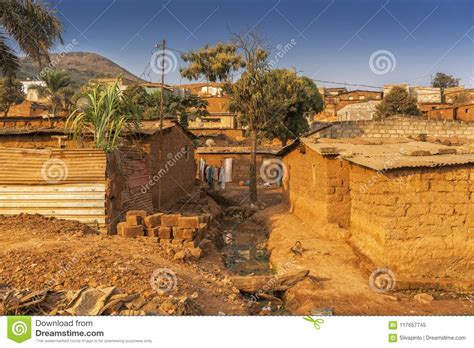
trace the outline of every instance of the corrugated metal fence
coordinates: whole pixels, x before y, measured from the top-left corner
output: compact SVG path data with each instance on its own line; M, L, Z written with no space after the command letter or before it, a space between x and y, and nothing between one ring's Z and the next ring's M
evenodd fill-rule
M0 215L14 215L22 213L39 214L65 219L70 219L104 228L106 221L105 201L106 165L106 157L103 151L97 149L51 150L40 150L0 148Z

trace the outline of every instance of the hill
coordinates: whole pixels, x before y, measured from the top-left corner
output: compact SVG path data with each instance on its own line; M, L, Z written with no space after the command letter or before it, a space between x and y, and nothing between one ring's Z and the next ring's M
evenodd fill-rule
M121 74L123 78L138 82L142 82L142 80L109 59L98 54L86 52L70 52L61 57L54 54L51 55L51 62L57 62L54 68L68 70L74 84L81 85L94 78L101 78L116 77ZM40 72L37 64L28 58L24 57L20 59L21 66L17 76L18 79L36 79L35 77Z

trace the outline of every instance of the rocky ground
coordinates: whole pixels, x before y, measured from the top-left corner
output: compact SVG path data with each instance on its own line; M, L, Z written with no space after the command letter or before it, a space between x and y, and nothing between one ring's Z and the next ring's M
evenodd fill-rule
M245 303L231 283L220 253L211 245L202 259L192 261L175 261L172 256L167 254L154 237L143 237L132 239L127 239L117 236L100 235L80 223L46 218L36 215L23 215L16 217L0 217L0 289L42 290L49 289L57 292L80 289L85 287L98 288L116 287L120 292L128 294L139 294L144 301L143 312L158 314L179 314L169 302L192 302L193 314L215 315L220 314L247 314L247 308ZM151 280L155 270L171 270L176 275L171 291L163 293L155 289Z

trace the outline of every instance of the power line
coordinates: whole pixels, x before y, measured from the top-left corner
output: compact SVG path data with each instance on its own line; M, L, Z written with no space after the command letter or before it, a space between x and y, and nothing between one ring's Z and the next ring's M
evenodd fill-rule
M362 84L355 84L343 82L328 81L326 80L313 79L313 81L327 83L341 85L347 86L364 87L370 88L383 89L383 87L378 86L374 86Z

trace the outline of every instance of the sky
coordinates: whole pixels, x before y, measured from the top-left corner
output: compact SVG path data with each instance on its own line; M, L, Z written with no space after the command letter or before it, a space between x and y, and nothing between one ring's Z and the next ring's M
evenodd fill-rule
M272 0L201 0L48 0L65 26L64 44L74 51L94 52L103 55L145 80L159 81L161 77L156 68L158 61L152 57L157 43L165 38L171 50L167 55L165 82L173 84L189 82L179 76L179 66L183 65L179 51L187 51L230 39L232 33L245 33L256 28L262 33L271 51L272 66L276 68L289 68L316 80L317 84L332 87L340 86L325 81L380 87L388 83L408 83L416 85L428 85L436 72L441 71L461 78L461 84L474 88L474 0ZM351 89L365 87L347 85ZM55 47L59 52L64 47Z

